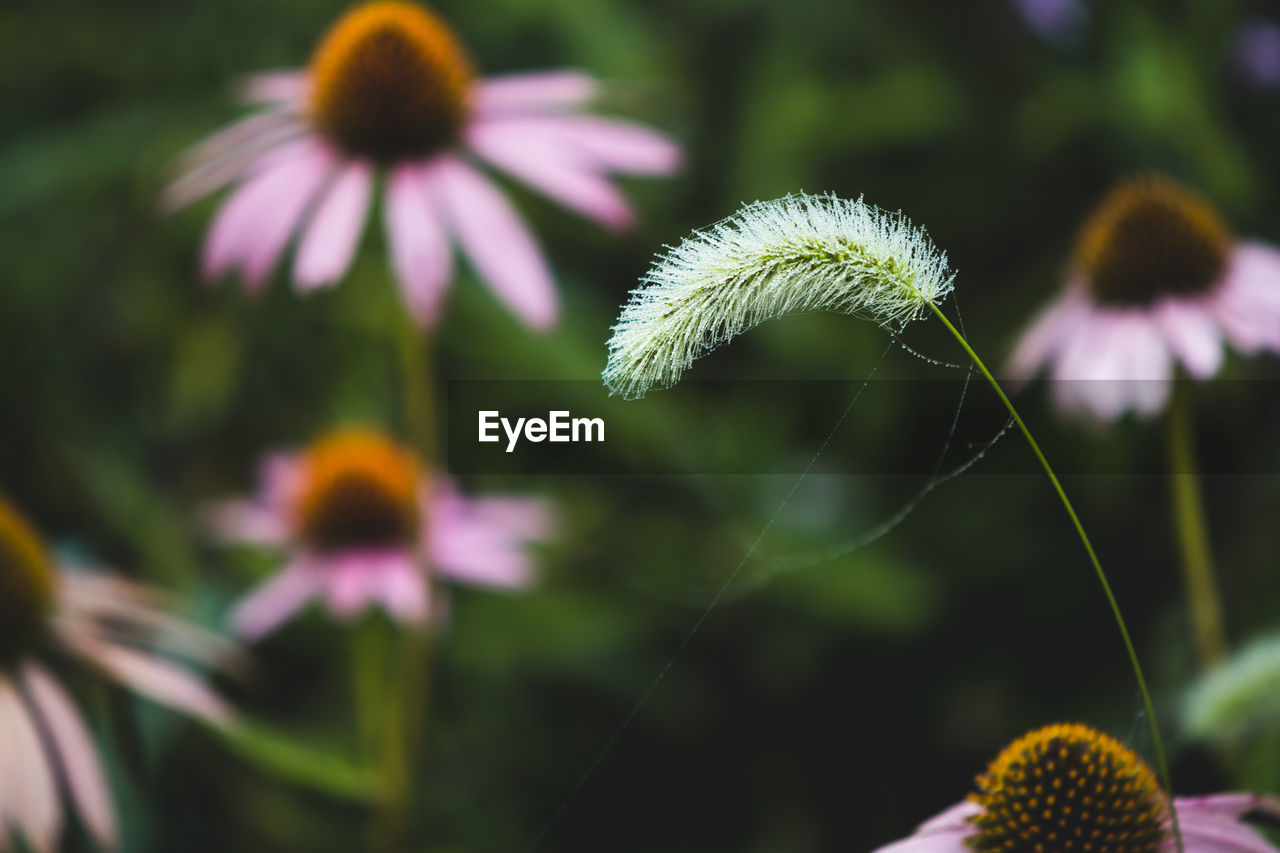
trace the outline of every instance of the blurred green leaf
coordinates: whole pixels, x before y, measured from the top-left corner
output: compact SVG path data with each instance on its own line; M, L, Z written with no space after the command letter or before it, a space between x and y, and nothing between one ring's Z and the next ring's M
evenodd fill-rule
M363 766L349 757L337 754L329 747L316 742L303 742L275 731L260 723L243 723L226 731L223 735L224 741L236 754L273 776L320 793L344 799L366 802L375 799L378 791L378 778L373 769Z

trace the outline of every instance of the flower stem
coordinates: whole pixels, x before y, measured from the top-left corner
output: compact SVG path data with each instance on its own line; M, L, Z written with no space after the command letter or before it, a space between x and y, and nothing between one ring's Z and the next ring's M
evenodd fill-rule
M1172 513L1183 564L1187 598L1201 665L1207 670L1226 658L1227 648L1221 599L1216 581L1206 520L1195 456L1193 416L1189 391L1184 381L1176 381L1168 414L1167 430Z
M1111 610L1122 639L1138 688L1146 715L1159 774L1167 794L1171 824L1178 853L1184 853L1183 841L1174 804L1174 792L1163 741L1148 686L1128 629L1113 591L1095 550L1074 507L1055 472L1029 429L1003 389L963 335L936 305L929 303L930 308L957 341L996 393L1017 425L1046 474L1070 519L1091 563Z
M375 844L378 849L393 851L404 849L416 760L424 731L431 687L432 635L430 623L432 568L424 562L421 567L428 594L428 624L406 627L402 633L397 666L393 668L394 682L388 690L381 767L383 797L375 828ZM405 428L428 478L434 473L436 450L435 405L430 342L427 335L406 316L401 322L399 332ZM427 553L426 531L420 531L419 554Z

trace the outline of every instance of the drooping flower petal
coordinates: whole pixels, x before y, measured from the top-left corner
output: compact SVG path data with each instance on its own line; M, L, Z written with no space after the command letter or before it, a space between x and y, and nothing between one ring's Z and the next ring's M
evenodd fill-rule
M217 277L237 266L242 269L247 283L253 288L261 285L286 247L314 195L333 168L332 156L327 149L312 141L297 143L280 156L280 163L257 174L236 190L220 210L207 237L204 258L204 275L209 278Z
M171 707L216 726L228 726L235 719L230 707L195 675L163 658L131 648L111 643L80 638L67 638L66 642L79 654L125 685L161 704Z
M54 773L44 749L38 728L28 708L13 683L0 674L0 758L0 824L18 829L37 853L50 853L54 850L61 827L61 815Z
M237 605L231 614L230 623L235 634L250 642L256 641L272 632L302 609L319 590L318 580L302 561L295 561L280 571L256 589Z
M450 226L476 269L502 301L528 325L539 330L550 328L556 320L556 299L550 272L532 235L511 204L491 181L472 167L454 158L445 158L438 163L432 181L444 201Z
M491 77L478 84L473 94L472 107L477 114L483 117L508 114L539 113L551 110L580 106L595 97L600 85L590 76L576 70L555 70Z
M109 788L94 744L72 701L55 679L40 664L28 663L23 670L23 680L49 734L50 745L58 757L59 765L73 801L85 825L99 844L109 847L115 846L117 833L116 820Z
M584 158L567 157L563 145L548 144L547 140L524 132L520 122L494 122L474 126L468 134L469 144L481 157L567 207L614 230L624 230L635 225L635 217L621 192L606 179L589 168Z
M386 206L387 232L392 259L405 301L415 319L422 325L434 325L438 320L443 299L452 271L452 252L441 219L438 201L433 197L432 164L406 164L394 169L388 182Z
M295 258L294 277L297 286L304 291L336 283L345 273L350 265L359 241L367 215L373 180L372 170L368 164L356 160L343 166L329 188L306 229Z

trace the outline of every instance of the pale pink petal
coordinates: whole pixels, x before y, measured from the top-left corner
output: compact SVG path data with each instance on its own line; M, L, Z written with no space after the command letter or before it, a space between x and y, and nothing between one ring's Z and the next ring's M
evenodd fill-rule
M468 134L468 143L475 152L495 166L509 173L567 207L614 230L624 230L635 225L635 217L624 197L609 181L590 169L580 156L566 150L562 143L551 142L523 132L519 122L491 122L474 125Z
M429 610L429 586L426 578L418 566L408 563L397 566L389 566L380 573L374 585L373 598L381 602L386 611L397 620L406 623L422 623L427 617Z
M446 207L450 225L474 266L498 296L526 323L536 329L547 329L555 323L557 311L555 293L550 273L533 237L514 209L494 184L470 166L454 158L447 158L437 164L436 182Z
M1128 323L1125 340L1128 347L1128 364L1126 375L1132 387L1134 409L1141 416L1149 418L1162 412L1168 399L1173 372L1172 356L1166 342L1162 339L1152 318L1144 314L1134 316Z
M203 512L203 524L212 536L223 541L272 546L282 545L288 541L291 531L290 520L278 510L250 500L229 500L214 504Z
M1105 421L1121 415L1127 406L1120 374L1117 349L1120 345L1118 320L1114 313L1090 308L1072 326L1070 335L1062 340L1052 373L1052 391L1056 404L1061 411L1075 414L1086 413Z
M61 829L61 812L54 772L43 746L39 730L28 708L13 684L0 674L0 802L0 824L16 828L35 851L46 853L54 849Z
M73 703L59 684L40 665L29 663L24 667L23 678L34 705L38 708L51 744L55 752L72 799L85 825L100 845L115 847L117 831L114 810L109 788L94 744Z
M959 829L964 830L972 830L971 819L981 813L982 807L973 801L965 799L957 803L922 823L916 830L916 835L925 835Z
M260 73L248 76L240 85L240 97L250 103L277 103L295 105L301 105L308 95L310 88L310 77L305 71L293 70Z
M408 164L398 167L392 172L388 182L386 205L386 221L390 252L404 298L414 318L422 325L434 325L438 319L444 294L452 272L452 253L440 217L431 184L433 165Z
M306 125L296 116L278 111L251 115L216 133L181 156L174 167L178 177L167 186L162 194L162 207L167 211L177 210L223 188L233 182L241 179L260 166L263 161L279 155L287 143L295 141L306 132Z
M260 499L264 505L284 513L292 509L306 485L306 474L301 456L297 453L289 452L278 452L267 455L260 464L258 472L261 484Z
M1069 287L1066 292L1049 305L1020 337L1008 362L1004 372L1016 383L1028 381L1043 368L1046 364L1078 330L1078 326L1087 319L1089 313L1084 299L1076 293L1076 288Z
M533 581L534 565L527 551L528 544L548 536L553 526L548 507L532 499L520 512L511 499L499 499L496 506L463 498L445 481L437 484L424 520L428 527L427 540L433 563L442 576L465 583L510 588L525 588Z
M350 265L366 220L373 180L372 170L368 163L357 161L343 166L329 188L306 229L295 259L294 278L299 288L305 291L335 283L341 278Z
M262 283L282 253L316 192L334 167L332 154L323 146L311 139L287 147L274 166L255 175L237 189L219 211L207 237L204 255L204 275L210 278L218 276L237 266L243 270L247 282L253 287Z
M176 615L171 609L168 597L151 588L110 573L69 568L63 564L58 571L60 607L57 630L110 641L133 642L157 646L207 665L235 672L243 662L240 647L222 637Z
M599 88L597 81L584 73L572 70L560 70L532 73L523 73L492 77L480 82L472 93L472 107L479 116L525 112L540 112L552 109L580 106L595 97Z
M1200 797L1176 798L1175 804L1184 841L1184 853L1276 853L1277 848L1264 839L1258 832L1240 821L1248 814L1265 815L1273 820L1280 816L1280 799L1253 794L1220 794ZM1162 845L1161 851L1171 851L1175 849L1172 841Z
M592 116L570 114L560 115L505 117L478 121L470 128L469 133L494 134L503 133L509 136L522 137L559 154L561 158L570 157L590 167L590 171L606 171L642 175L666 175L678 170L682 161L682 152L674 142L659 132L638 123Z
M216 726L225 726L233 722L233 714L228 705L195 675L161 657L135 649L110 643L84 639L64 640L74 651L123 684L161 704L190 715Z
M272 632L295 615L319 589L319 580L306 564L291 563L252 592L235 607L230 618L230 623L235 634L252 643Z
M1276 853L1277 848L1264 839L1258 832L1242 823L1210 819L1180 818L1180 830L1184 841L1183 853ZM1176 844L1171 840L1161 845L1160 850L1169 853L1176 850Z
M1223 356L1222 340L1210 310L1196 301L1168 299L1155 308L1155 319L1165 341L1191 376L1200 379L1206 379L1215 375L1220 368Z
M1262 244L1246 243L1237 246L1222 284L1211 298L1211 304L1231 344L1245 354L1252 354L1260 350L1280 351L1280 251Z
M334 561L325 568L323 585L331 612L342 619L349 619L365 609L373 597L374 588L372 567L363 561L349 558Z

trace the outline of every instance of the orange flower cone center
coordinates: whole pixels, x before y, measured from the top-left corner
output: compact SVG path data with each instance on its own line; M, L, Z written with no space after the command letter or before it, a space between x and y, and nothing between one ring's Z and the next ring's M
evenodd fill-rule
M984 809L973 821L977 832L967 841L973 850L1015 853L1063 853L1068 850L1095 853L1155 853L1167 836L1165 797L1151 770L1135 753L1112 738L1080 724L1059 724L1032 731L1006 748L977 779L978 792L970 797Z
M1082 229L1076 258L1098 303L1122 306L1148 306L1163 297L1191 297L1211 292L1221 281L1232 244L1231 234L1213 207L1198 194L1169 180L1151 177L1123 182L1104 198Z
M426 156L455 142L464 124L473 72L469 58L446 26L434 14L412 3L385 0L357 6L336 23L317 49L310 68L312 84L309 112L318 129L348 153L384 162Z
M419 471L414 455L385 437L372 432L344 432L321 439L306 452L304 463L304 486L296 505L298 536L308 547L323 552L360 548L392 547L411 543L416 537L420 526Z
M8 502L0 497L0 666L11 663L40 642L46 633L54 605L55 589L55 576L44 546L32 528Z

